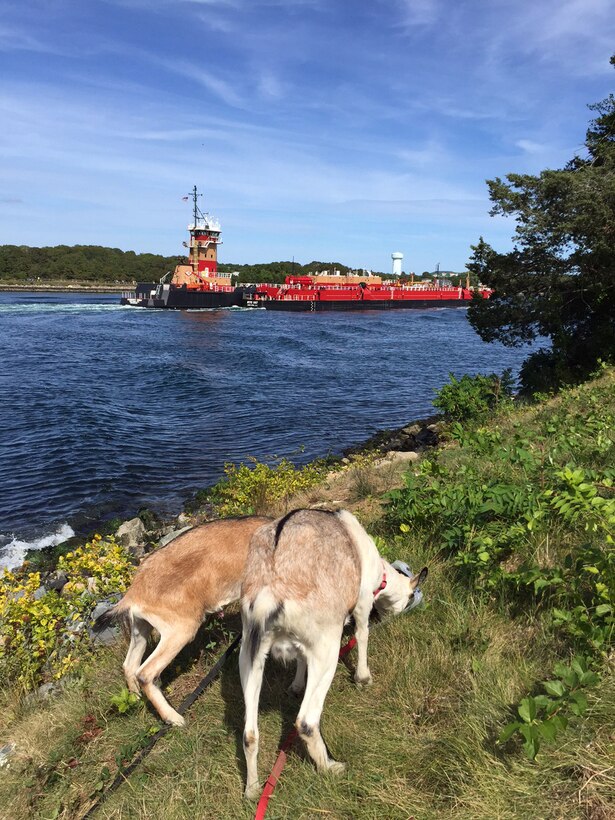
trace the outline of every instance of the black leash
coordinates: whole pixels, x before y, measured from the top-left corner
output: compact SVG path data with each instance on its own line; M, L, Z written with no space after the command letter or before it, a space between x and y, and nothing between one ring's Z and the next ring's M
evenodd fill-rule
M114 779L104 792L99 795L80 820L88 820L95 812L128 778L151 751L158 741L168 733L174 726L165 723L148 741L146 745L139 750L128 765L120 769ZM177 711L182 716L194 703L203 692L215 681L227 660L233 653L241 641L241 634L238 634L194 690L182 702Z

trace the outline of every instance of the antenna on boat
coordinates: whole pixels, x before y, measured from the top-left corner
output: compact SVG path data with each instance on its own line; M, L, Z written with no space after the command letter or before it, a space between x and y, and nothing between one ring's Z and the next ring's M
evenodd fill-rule
M197 204L198 197L203 195L202 194L198 194L196 185L194 185L192 193L193 202L194 224L195 228L197 226L197 222L199 210Z

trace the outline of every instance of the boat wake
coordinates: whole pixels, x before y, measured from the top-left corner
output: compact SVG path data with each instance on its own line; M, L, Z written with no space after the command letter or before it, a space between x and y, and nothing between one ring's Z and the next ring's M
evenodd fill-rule
M85 304L81 303L65 304L53 304L37 302L30 304L23 303L11 304L4 304L0 305L0 314L6 313L15 314L52 313L67 314L90 312L105 312L122 310L123 306L112 304Z
M28 550L39 550L59 544L75 535L74 530L65 522L53 533L28 541L22 540L13 535L6 535L0 534L0 569L14 569L22 564Z

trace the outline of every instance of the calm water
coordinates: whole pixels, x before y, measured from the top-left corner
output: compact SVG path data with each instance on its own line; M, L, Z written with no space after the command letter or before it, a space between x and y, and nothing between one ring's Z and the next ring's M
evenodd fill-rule
M0 381L0 561L35 539L66 536L67 524L111 514L131 515L142 505L173 513L192 490L213 483L220 475L225 461L237 461L249 456L289 456L299 463L362 441L379 428L398 426L431 412L434 389L444 384L450 370L457 374L517 369L526 353L482 343L468 323L465 309L300 315L251 310L195 312L149 311L119 307L117 295L0 294L0 340L4 357Z

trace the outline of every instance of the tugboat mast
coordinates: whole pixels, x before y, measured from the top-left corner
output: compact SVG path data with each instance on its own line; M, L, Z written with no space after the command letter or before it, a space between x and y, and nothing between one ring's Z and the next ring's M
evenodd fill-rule
M220 223L207 213L203 213L198 206L198 198L202 196L194 184L191 194L193 205L193 223L187 227L190 233L189 254L189 264L196 279L201 281L205 277L217 277L217 246L220 242Z
M192 192L193 203L194 223L195 228L197 224L198 215L197 198L203 194L197 194L197 188L195 184Z

